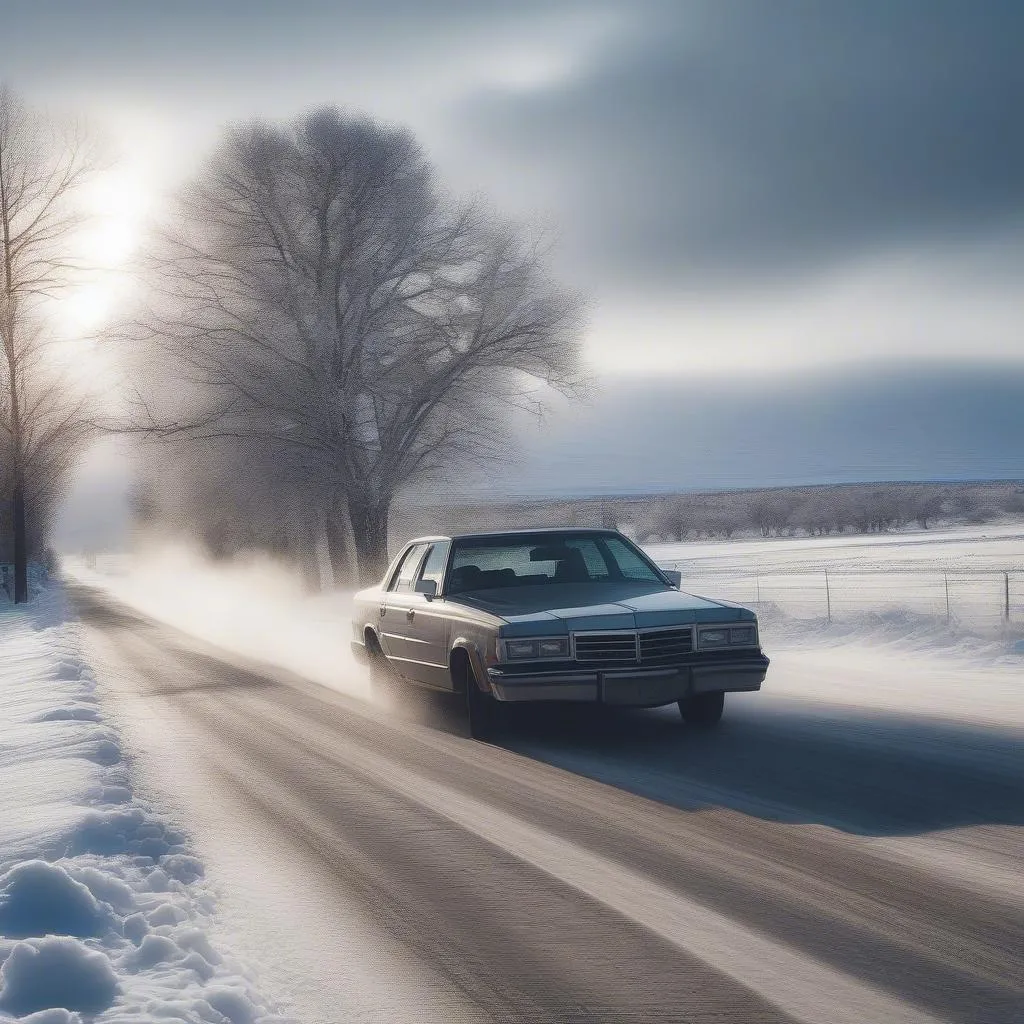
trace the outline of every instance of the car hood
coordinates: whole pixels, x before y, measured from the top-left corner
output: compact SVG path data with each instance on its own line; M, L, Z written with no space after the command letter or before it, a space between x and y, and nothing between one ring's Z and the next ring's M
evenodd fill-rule
M552 635L577 630L626 629L721 621L754 620L753 611L725 602L712 600L655 584L624 582L560 584L482 590L453 597L452 601L482 610L502 618L506 624L501 631L504 636L535 634Z

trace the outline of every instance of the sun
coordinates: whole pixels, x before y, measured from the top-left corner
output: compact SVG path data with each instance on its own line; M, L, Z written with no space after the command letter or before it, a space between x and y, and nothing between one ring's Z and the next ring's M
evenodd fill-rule
M84 260L98 269L116 269L122 266L133 253L140 239L143 224L152 207L153 197L140 170L129 165L119 166L102 171L83 189L79 202L85 220L77 238L77 245Z
M128 165L119 165L99 172L82 190L77 206L82 218L82 226L75 233L72 243L74 256L82 268L75 282L62 292L54 307L54 325L60 337L72 339L95 334L130 294L133 286L130 270L130 262L142 239L145 224L153 207L154 199L145 177L138 168Z

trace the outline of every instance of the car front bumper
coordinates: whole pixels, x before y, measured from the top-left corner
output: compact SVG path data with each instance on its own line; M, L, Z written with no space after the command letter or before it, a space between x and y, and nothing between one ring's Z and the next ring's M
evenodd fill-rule
M512 672L501 666L488 667L486 673L491 691L500 701L517 702L548 701L597 702L613 705L642 707L668 704L704 692L738 692L759 690L767 672L770 660L760 652L727 658L697 658L682 664L664 667L571 668L533 673L518 671Z

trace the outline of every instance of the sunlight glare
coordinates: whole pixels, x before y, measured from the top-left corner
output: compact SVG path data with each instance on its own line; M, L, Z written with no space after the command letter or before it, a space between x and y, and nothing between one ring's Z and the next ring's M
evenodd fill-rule
M152 205L152 197L139 171L129 166L118 166L100 174L85 190L82 204L86 219L78 239L81 255L92 265L102 269L114 269L123 265L133 252L139 241L142 224Z
M74 239L76 254L86 268L84 279L62 295L57 302L55 318L59 336L66 338L80 338L95 333L131 291L132 283L128 265L141 240L143 226L153 207L154 198L139 168L126 164L103 171L83 189L80 206L85 221Z

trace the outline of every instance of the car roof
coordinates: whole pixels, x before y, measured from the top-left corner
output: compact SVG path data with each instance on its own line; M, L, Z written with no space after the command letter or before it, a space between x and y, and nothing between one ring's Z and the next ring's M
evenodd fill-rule
M557 527L511 530L503 530L469 533L456 534L449 536L429 536L414 538L407 543L411 544L444 541L480 540L502 538L516 539L520 538L529 539L552 535L560 535L568 533L587 535L603 535L618 534L617 530L606 528L599 528L566 526Z

